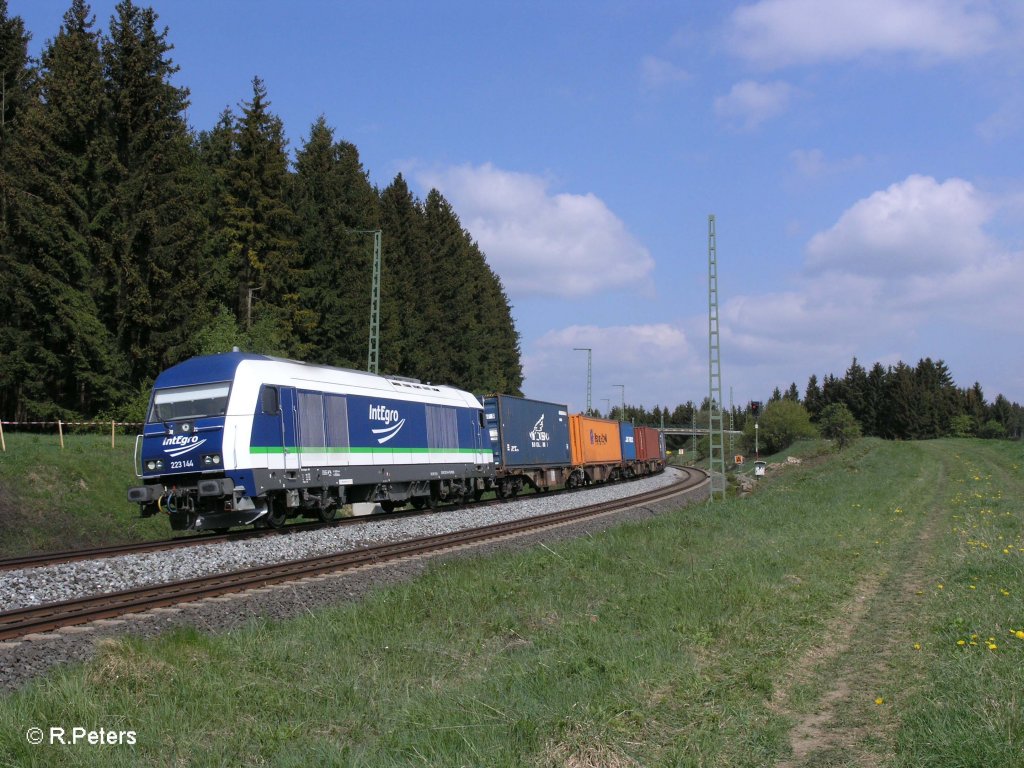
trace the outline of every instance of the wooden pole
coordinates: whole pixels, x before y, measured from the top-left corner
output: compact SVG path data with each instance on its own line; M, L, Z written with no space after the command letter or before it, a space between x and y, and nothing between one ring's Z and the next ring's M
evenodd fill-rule
M112 419L111 426L111 448L114 449L115 447L115 423Z
M0 422L0 448L2 448L3 452L6 452L6 446L3 431L2 422Z
M63 434L62 423L59 419L57 423L58 424L58 428L60 440L60 446L63 451L64 448L64 438Z

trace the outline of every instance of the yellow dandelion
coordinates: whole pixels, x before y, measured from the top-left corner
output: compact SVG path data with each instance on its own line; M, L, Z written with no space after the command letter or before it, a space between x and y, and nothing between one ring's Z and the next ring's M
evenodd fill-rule
M1018 630L1014 633L1017 638L1024 640L1024 630Z
M920 651L922 647L920 643L914 643L913 648L918 651Z
M877 697L874 701L875 704L881 706L884 702L884 701L883 697Z
M987 645L987 646L990 651L994 651L997 650L998 646L994 643L990 641Z
M976 590L976 585L969 585L969 589L974 590Z
M960 646L964 646L966 645L966 641L964 639L960 639L957 641L957 645Z
M944 588L944 584L941 583L937 585L937 587L938 589L943 590Z

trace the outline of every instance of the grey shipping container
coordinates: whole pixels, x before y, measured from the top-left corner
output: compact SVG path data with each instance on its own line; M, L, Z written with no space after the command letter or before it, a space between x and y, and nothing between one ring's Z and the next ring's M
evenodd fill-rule
M482 399L487 427L489 431L497 468L567 466L571 464L567 406L506 395L494 395Z

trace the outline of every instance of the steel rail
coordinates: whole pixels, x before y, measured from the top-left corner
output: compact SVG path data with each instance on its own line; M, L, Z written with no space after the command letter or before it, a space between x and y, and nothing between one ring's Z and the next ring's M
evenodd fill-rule
M275 535L288 535L302 531L312 531L330 527L360 524L388 519L399 519L452 509L505 503L496 499L487 501L445 505L432 509L404 509L388 512L338 518L328 522L314 520L290 523L281 528L261 528L240 530L222 533L194 533L166 539L20 556L0 560L0 572L26 568L32 568L133 554L170 550L206 544L238 541ZM550 491L546 495L560 494L566 491ZM520 499L533 498L531 494L516 497Z
M315 576L449 550L497 539L520 535L661 501L698 487L709 480L704 472L687 469L687 481L623 499L517 520L443 534L362 548L354 550L157 585L90 596L85 598L0 612L0 641L27 635L124 615Z
M356 525L377 520L399 518L424 513L420 510L399 510L394 512L338 518L329 522L313 521L291 523L281 528L266 528L250 529L221 533L196 533L167 539L62 551L0 559L0 572L24 568L32 568L95 559L100 559L122 555L161 551L227 541L237 541L274 535L288 535L300 532L346 525Z

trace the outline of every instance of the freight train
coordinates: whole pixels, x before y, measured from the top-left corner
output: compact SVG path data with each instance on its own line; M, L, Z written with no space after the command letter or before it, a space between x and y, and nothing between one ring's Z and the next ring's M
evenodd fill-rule
M344 504L371 502L388 511L407 504L417 508L478 498L490 490L507 499L527 488L539 491L622 479L661 471L665 464L664 439L656 429L568 413L566 406L504 395L479 398L457 388L234 351L189 359L162 372L155 382L143 431L136 439L136 474L144 483L128 489L128 500L139 504L142 517L166 512L173 530L219 530L251 524L279 527L298 515L330 521Z

